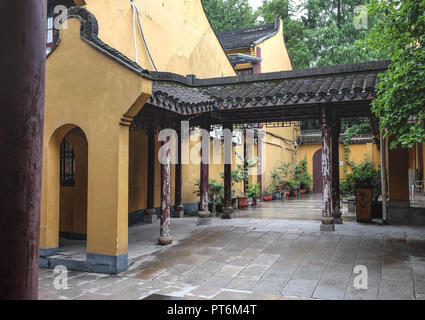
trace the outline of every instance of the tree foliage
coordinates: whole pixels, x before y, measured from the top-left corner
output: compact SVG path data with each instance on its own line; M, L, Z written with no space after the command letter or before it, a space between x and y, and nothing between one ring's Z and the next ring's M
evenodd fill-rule
M229 30L238 29L255 25L258 17L258 13L254 11L247 0L202 0L207 15L215 32L220 32Z
M283 18L285 42L294 69L306 68L358 62L376 60L386 57L386 53L375 49L363 50L359 48L358 43L364 40L370 29L382 16L378 15L368 19L368 29L356 28L354 23L358 6L367 5L371 0L305 0L297 5L295 1L283 0L264 0L262 5L256 13L250 6L248 0L202 0L207 14L213 27L216 32L247 27L262 23L273 23L277 14Z
M271 21L271 17L276 14L280 14L284 19L284 32L289 54L295 69L351 63L381 59L383 55L375 50L366 51L360 50L357 43L365 38L370 30L356 27L354 22L358 19L356 12L360 6L368 4L370 0L306 0L298 6L284 5L288 0L266 0L260 9L261 15L267 23ZM301 19L293 17L295 12L301 13ZM373 25L376 21L369 19L368 26Z
M386 136L393 136L395 140L391 144L392 148L398 145L405 147L413 147L415 142L423 142L425 135L423 121L425 117L424 107L425 93L425 0L371 0L368 13L373 17L379 17L380 19L364 43L365 50L374 50L384 53L388 53L392 61L388 69L380 78L378 97L373 103L373 111L380 119L381 129L386 130Z

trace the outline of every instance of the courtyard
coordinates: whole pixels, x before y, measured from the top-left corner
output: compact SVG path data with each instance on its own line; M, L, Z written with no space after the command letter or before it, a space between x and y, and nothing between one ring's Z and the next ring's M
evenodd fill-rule
M129 228L129 270L115 275L107 275L72 271L68 272L68 289L55 290L53 283L56 275L52 269L40 269L39 299L144 299L154 295L162 296L166 299L218 299L222 300L241 299L393 299L412 300L425 298L425 227L397 226L358 223L348 216L342 225L337 225L334 233L319 233L320 219L314 219L315 208L320 208L320 201L314 205L314 196L307 196L305 200L289 200L258 203L258 207L240 212L239 218L228 220L213 218L211 226L197 226L195 217L172 219L171 226L174 242L170 246L162 247L157 244L158 225L140 225ZM367 268L368 289L355 289L353 268L359 264ZM300 212L308 212L299 220L295 219L295 213L290 211L291 206ZM61 253L66 257L66 250Z

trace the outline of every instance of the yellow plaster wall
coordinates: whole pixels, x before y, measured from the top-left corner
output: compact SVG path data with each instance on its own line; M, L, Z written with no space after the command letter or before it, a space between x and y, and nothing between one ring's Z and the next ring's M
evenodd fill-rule
M280 27L279 31L273 36L256 46L261 48L261 56L263 60L261 64L261 72L264 73L270 72L292 70L292 66L286 47L283 36L283 22L281 18L280 23Z
M41 248L53 248L58 247L59 219L59 146L62 139L73 127L78 126L86 135L88 148L87 252L96 254L119 255L128 252L128 151L129 129L127 125L120 125L123 115L133 116L140 110L151 93L151 81L141 77L95 49L80 39L80 20L71 17L68 21L68 29L62 30L60 44L47 60L44 141L41 230Z
M147 146L148 142L147 136L144 131L130 131L129 158L129 212L133 212L142 209L146 209L147 193L147 178L148 156L148 150Z
M380 165L380 155L378 145L371 143L365 144L354 144L350 145L349 160L357 164L367 160L375 163L377 167ZM296 160L297 162L301 161L305 156L307 160L307 166L309 174L313 175L313 159L314 153L323 147L319 144L302 144L298 149ZM340 143L339 146L339 161L342 161L345 165L345 149L344 145ZM346 178L345 177L344 165L340 165L340 179ZM347 172L349 173L352 171L350 166L347 166Z
M140 12L141 23L149 49L159 71L173 72L184 75L195 74L200 78L227 76L234 76L235 72L207 19L200 0L154 0L135 0ZM99 38L135 61L135 55L133 29L133 13L129 0L121 0L107 1L109 5L105 5L106 0L86 0L86 8L95 15L99 23ZM139 64L146 69L154 70L143 42L139 29L137 29L137 36L138 60Z
M295 148L293 142L291 142L293 138L294 127L282 127L280 128L265 128L266 131L271 132L289 140L285 140L271 135L267 135L266 144L264 145L266 157L266 161L262 162L265 164L264 173L262 177L263 191L271 184L271 178L270 173L275 167L279 165L280 161L292 163L296 162L296 157Z

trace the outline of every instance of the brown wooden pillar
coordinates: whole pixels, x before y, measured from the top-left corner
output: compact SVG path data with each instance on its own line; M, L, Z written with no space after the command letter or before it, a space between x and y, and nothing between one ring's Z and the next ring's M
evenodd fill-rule
M340 119L334 119L332 127L332 138L331 136L332 144L332 153L331 157L332 161L332 167L331 171L332 177L332 215L334 219L334 224L342 224L341 212L340 205L340 186L339 163L339 146L340 128L341 126Z
M0 203L0 299L37 299L38 290L41 186L43 147L44 100L45 92L46 30L46 0L29 0L27 1L0 1L0 103L1 107L0 130L1 163L0 168L0 193L2 201Z
M329 112L326 107L322 107L321 121L322 139L322 175L323 187L322 210L322 218L321 231L334 231L335 229L332 215L331 214L331 154L330 150L331 136L331 124Z
M208 197L209 168L209 137L210 125L208 115L204 114L201 120L201 128L203 132L201 138L202 140L200 174L200 208L199 213L198 224L210 224L211 222L210 218L211 214L208 207L209 202Z
M224 206L223 210L222 219L230 219L233 217L232 196L232 179L231 175L232 169L232 134L228 135L224 135ZM224 124L223 129L232 132L233 128L232 123L228 122ZM230 140L231 141L225 141Z
M172 243L172 237L170 233L170 206L171 208L170 194L171 190L170 185L170 172L171 166L170 162L171 154L170 145L171 141L171 137L167 137L165 142L162 143L163 148L166 147L163 151L161 155L161 208L160 231L159 244L163 245L167 245Z
M174 217L179 218L184 217L184 209L182 201L182 187L183 189L182 182L183 177L182 174L182 154L181 156L182 148L182 140L181 142L182 136L181 130L179 127L177 130L178 137L177 140L177 162L175 165L175 200L174 213Z
M155 146L156 128L149 128L147 134L148 132L148 157L147 180L147 206L146 213L144 216L144 223L148 223L151 224L157 221L156 211L154 203L155 187Z

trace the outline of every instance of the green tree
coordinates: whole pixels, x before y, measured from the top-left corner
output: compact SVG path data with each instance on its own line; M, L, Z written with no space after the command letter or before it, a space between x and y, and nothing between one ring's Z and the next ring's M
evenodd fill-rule
M265 0L259 10L260 15L262 18L264 23L274 23L276 15L282 16L283 22L284 36L286 45L290 59L294 68L308 68L311 62L314 58L311 54L306 41L306 29L303 22L295 19L291 16L291 12L297 11L301 8L294 5L287 0Z
M258 17L258 13L254 11L247 0L202 0L207 15L215 32L220 32L229 30L238 29L255 25Z
M380 78L378 97L373 103L373 111L380 119L381 129L386 130L386 136L393 136L395 140L391 144L392 148L398 145L405 147L412 147L415 142L424 142L425 132L423 122L425 115L424 109L425 91L425 0L371 0L369 7L369 16L380 19L364 42L364 50L377 51L383 54L389 54L392 62L388 69Z
M375 50L366 51L359 49L358 42L363 40L369 34L369 29L356 28L354 22L356 18L355 12L358 6L368 4L370 0L306 0L297 6L289 4L287 0L265 0L260 10L261 16L266 23L270 23L276 14L280 14L284 19L284 34L288 50L294 69L360 62L380 59L384 56ZM302 13L301 19L294 17L294 12ZM374 19L369 19L367 24L371 25L375 23Z

